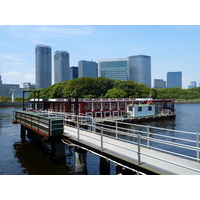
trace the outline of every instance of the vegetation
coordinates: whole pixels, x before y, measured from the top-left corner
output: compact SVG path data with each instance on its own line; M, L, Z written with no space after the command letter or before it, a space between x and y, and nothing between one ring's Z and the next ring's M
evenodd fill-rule
M200 87L196 88L186 89L182 89L178 87L161 89L152 89L143 84L139 84L132 81L124 81L116 80L100 77L96 78L88 77L84 77L80 78L74 79L70 81L65 81L51 86L43 89L39 89L40 93L40 98L67 98L69 95L73 97L77 96L80 98L144 98L148 97L150 93L154 99L159 98L164 98L168 99L173 98L177 99L192 100L200 99ZM30 93L30 98L33 98L33 93Z
M11 100L11 98L6 96L7 97L1 96L0 97L0 103L10 102Z

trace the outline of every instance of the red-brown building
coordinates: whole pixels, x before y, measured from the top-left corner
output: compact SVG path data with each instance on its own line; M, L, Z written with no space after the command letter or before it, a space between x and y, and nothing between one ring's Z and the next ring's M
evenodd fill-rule
M161 99L150 100L150 99L126 99L128 98L120 99L76 99L73 98L69 99L40 99L39 102L37 98L35 101L33 99L29 101L29 108L33 110L37 109L44 110L50 110L56 112L64 112L69 113L69 112L81 115L89 115L92 117L106 117L123 116L123 115L127 110L127 105L130 104L150 104L157 105L158 109L158 113L159 113L164 109L170 109L173 113L174 109L173 100L169 99L165 100Z

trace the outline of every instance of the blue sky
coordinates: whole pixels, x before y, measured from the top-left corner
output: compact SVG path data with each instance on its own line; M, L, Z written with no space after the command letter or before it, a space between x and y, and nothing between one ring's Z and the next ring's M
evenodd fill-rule
M50 45L52 48L52 67L53 65L53 56L55 51L60 50L67 50L70 54L70 66L77 66L79 60L93 60L97 62L99 59L116 58L124 58L129 56L142 54L151 56L152 80L160 78L166 80L166 73L172 71L182 71L183 79L183 88L187 88L191 81L196 81L200 83L200 26L185 25L181 26L169 25L38 25L0 25L0 73L2 77L3 83L13 83L22 85L23 82L35 82L35 44L41 44Z

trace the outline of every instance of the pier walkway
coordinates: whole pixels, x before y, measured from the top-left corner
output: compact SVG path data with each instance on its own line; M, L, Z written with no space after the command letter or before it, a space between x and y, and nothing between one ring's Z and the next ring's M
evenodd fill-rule
M71 114L47 112L36 113L25 111L15 111L13 121L20 124L24 127L37 133L47 138L59 137L65 144L77 146L102 157L117 164L142 174L163 174L200 175L200 133L195 133L161 128L135 124L127 123L116 121L98 122L93 118L86 116L79 116Z
M108 158L110 158L129 167L148 174L167 174L196 175L200 175L200 163L187 159L165 153L155 150L143 147L142 146L127 142L118 140L115 138L111 138L105 135L99 134L89 131L81 129L78 129L74 127L64 126L64 137L65 137L72 142L87 149L98 153L103 155Z

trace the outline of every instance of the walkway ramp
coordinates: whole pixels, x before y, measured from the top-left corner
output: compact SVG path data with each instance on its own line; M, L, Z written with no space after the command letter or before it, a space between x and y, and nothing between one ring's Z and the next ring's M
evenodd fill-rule
M183 158L165 153L155 150L147 148L142 147L131 143L117 140L101 134L97 134L93 132L82 129L78 129L75 127L66 126L65 124L64 129L64 137L70 141L89 150L91 150L113 159L114 160L126 165L132 168L148 174L169 174L192 175L200 175L200 163L195 161ZM140 163L138 163L138 159L140 159Z

